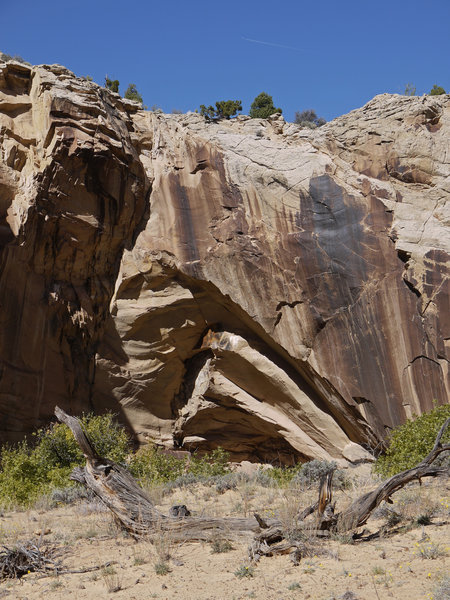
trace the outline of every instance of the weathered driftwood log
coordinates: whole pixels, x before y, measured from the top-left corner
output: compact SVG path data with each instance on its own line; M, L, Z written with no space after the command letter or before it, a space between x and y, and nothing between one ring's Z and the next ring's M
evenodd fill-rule
M304 552L304 545L301 534L302 529L310 535L325 537L333 530L348 531L365 524L373 511L383 500L390 501L390 496L412 480L448 474L449 468L432 466L435 459L443 452L450 450L450 444L441 444L442 436L450 423L450 419L442 426L432 450L424 460L415 467L393 476L382 483L374 490L360 497L341 513L334 514L335 504L332 499L332 471L323 477L319 487L319 496L317 502L298 513L296 519L300 539L288 537L280 521L272 519L266 521L256 514L251 518L214 518L187 516L179 518L180 511L172 511L176 516L165 515L156 509L144 491L125 468L98 455L82 428L79 420L68 415L57 407L54 412L58 419L69 426L86 459L86 467L74 469L71 478L85 485L111 510L118 523L131 534L137 537L163 531L170 535L172 541L207 541L215 535L231 538L254 536L249 548L249 555L252 560L257 560L262 556L290 552L294 564L299 561ZM312 525L303 523L306 517L316 512L316 519Z
M84 485L109 508L118 524L135 537L154 533L167 532L173 541L207 541L215 535L221 535L228 538L249 537L260 528L255 518L223 518L186 516L182 518L165 515L156 509L145 492L125 468L109 460L99 457L83 429L79 420L66 414L62 409L56 407L55 414L59 420L69 426L86 459L86 467L76 467L71 475L71 479ZM279 524L279 521L271 519L270 524Z

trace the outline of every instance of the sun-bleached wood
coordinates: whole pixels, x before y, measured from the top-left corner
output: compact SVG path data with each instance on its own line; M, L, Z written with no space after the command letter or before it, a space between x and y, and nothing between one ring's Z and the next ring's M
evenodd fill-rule
M228 517L224 518L191 516L182 518L168 516L157 510L145 492L125 468L98 455L78 420L56 407L55 416L69 427L86 458L86 467L76 467L71 475L72 479L84 485L111 510L118 524L135 537L148 536L164 532L174 541L207 541L217 535L231 539L242 538L252 539L249 548L249 559L256 561L262 556L291 552L291 560L298 563L305 551L305 541L288 538L281 522L275 519L266 520L255 513L254 518L242 518ZM347 509L335 514L335 503L332 496L332 471L323 477L319 486L318 502L298 512L295 520L296 529L302 539L302 530L310 535L325 537L332 531L347 532L365 524L373 511L383 500L389 501L391 496L409 482L423 478L449 474L449 468L433 466L434 461L442 453L450 450L450 444L440 443L445 431L450 424L450 417L441 427L432 450L417 466L397 474L381 483L376 489L359 497ZM305 519L315 512L315 522L306 524Z

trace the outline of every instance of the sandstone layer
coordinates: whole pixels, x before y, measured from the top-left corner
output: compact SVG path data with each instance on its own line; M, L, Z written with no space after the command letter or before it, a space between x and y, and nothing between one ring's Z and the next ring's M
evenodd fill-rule
M289 462L311 458L360 460L381 443L388 429L448 398L449 320L450 176L449 158L450 98L380 95L364 107L313 131L285 122L280 115L265 121L243 117L211 124L198 115L165 115L148 112L57 66L29 68L14 62L0 65L0 141L3 159L0 168L0 359L0 437L14 440L50 418L55 403L72 412L112 409L142 441L150 439L170 447L205 450L222 445L237 459Z

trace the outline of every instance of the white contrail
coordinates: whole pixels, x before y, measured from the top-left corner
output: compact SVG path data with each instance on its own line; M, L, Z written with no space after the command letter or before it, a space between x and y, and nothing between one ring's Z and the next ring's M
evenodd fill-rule
M249 38L242 36L243 40L247 41L264 45L286 49L301 52L302 50L298 48L292 47L285 45L258 40Z

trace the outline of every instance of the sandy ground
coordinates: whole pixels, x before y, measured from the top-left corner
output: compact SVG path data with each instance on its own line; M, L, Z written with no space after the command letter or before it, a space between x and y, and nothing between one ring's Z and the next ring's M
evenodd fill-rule
M43 598L62 600L69 596L82 599L107 598L137 600L151 599L226 600L254 598L272 600L304 599L319 600L384 600L391 598L402 600L440 600L432 593L440 578L449 571L450 542L449 531L450 481L440 481L422 485L412 484L395 495L393 509L404 518L396 527L410 523L420 515L433 513L431 525L414 527L392 535L384 535L371 541L351 543L345 536L331 540L311 540L311 556L293 567L288 555L264 558L255 566L248 564L246 543L232 543L233 550L215 554L210 543L173 544L163 535L137 542L125 536L116 528L110 515L96 504L82 501L75 505L46 509L4 513L0 518L0 544L10 547L17 542L40 539L58 548L65 569L78 570L102 566L89 572L46 576L31 573L18 580L5 580L0 585L0 598L30 600ZM264 515L276 515L288 524L298 506L307 506L315 491L269 489L246 483L221 495L212 487L197 485L187 489L178 489L165 496L159 488L152 490L154 501L165 512L173 504L185 504L197 514L228 515L249 515L255 510ZM356 490L337 493L338 508L375 484L366 473L354 474ZM387 519L379 510L378 518L370 520L366 528L371 532L378 531ZM154 571L161 563L170 569L165 575ZM235 573L249 574L241 578Z

